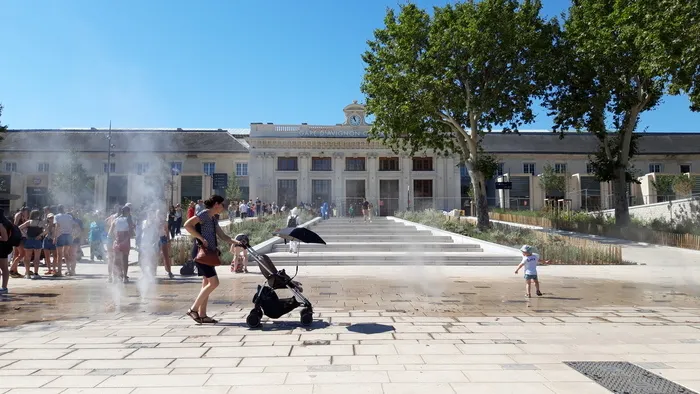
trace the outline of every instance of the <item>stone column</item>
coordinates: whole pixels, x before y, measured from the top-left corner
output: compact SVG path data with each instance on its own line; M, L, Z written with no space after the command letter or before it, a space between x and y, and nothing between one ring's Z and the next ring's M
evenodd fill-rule
M309 178L310 173L311 165L310 167L311 154L307 152L302 152L298 154L299 160L299 175L298 193L300 201L307 202L311 202L310 176Z
M204 199L208 199L212 194L213 193L212 176L204 175L202 175L203 179L202 184L202 198Z
M408 155L400 155L400 168L401 172L400 191L399 195L400 197L399 206L399 210L404 211L409 209L408 202L409 198L411 200L411 204L413 204L413 200L412 196L413 192L412 177L411 178L412 164L412 156ZM409 192L409 187L410 189L410 195Z
M277 179L275 175L277 167L277 156L275 152L266 152L264 162L261 183L263 187L260 193L260 197L265 201L277 201ZM259 196L257 195L251 195L250 199Z
M265 174L264 170L265 160L264 161L265 154L262 152L251 152L249 166L249 195L254 196L260 193L264 175Z
M444 157L439 156L435 156L435 171L436 169L435 184L433 190L433 195L435 202L434 207L441 210L451 208L447 201L448 197L445 180L446 171L445 166L445 161Z
M379 155L375 152L369 152L367 155L368 167L367 188L366 192L368 200L378 208L379 206L379 192L378 169L378 159Z
M343 177L344 165L344 152L334 152L332 156L333 158L333 170L334 174L333 181L333 198L339 210L341 210L344 205L345 196L344 193L344 181Z

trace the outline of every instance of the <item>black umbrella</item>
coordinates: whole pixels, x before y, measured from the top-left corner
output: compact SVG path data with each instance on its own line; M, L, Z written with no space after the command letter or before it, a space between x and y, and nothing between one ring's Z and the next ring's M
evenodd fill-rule
M312 231L305 228L299 227L287 227L289 228L280 229L272 234L284 239L290 241L298 241L306 243L323 244L325 245L326 243L319 235Z

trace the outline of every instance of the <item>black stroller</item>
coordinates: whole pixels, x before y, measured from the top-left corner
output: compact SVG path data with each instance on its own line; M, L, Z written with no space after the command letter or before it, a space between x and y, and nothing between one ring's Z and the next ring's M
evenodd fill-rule
M253 298L254 308L246 318L247 325L251 328L260 327L263 315L273 319L277 319L299 307L302 306L300 322L304 326L310 326L313 321L313 307L310 301L302 294L303 290L300 283L293 280L298 272L298 263L294 277L290 277L283 269L278 271L268 255L258 253L253 248L248 248L248 254L257 264L266 280L263 285L258 285L257 292ZM299 241L307 243L326 244L317 234L307 229L298 227L299 228L289 228L277 231L273 234L290 241ZM292 297L280 299L274 290L287 288L292 292Z

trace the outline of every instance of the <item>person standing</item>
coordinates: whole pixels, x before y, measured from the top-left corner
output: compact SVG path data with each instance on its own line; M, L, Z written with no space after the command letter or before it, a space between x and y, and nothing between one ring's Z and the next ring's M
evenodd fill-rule
M177 203L175 207L175 234L177 235L181 235L182 220L183 212L181 205L181 204Z
M248 205L244 202L246 201L241 201L240 206L239 204L240 218L244 220L247 218L248 214Z
M298 226L299 225L298 220L298 208L294 207L291 211L289 216L288 217L287 222L287 226L288 228L292 227L293 228ZM298 250L298 241L290 241L289 252L292 253L296 253Z
M84 236L83 232L84 230L84 226L83 222L79 217L78 211L74 211L71 215L73 219L73 240L71 248L71 254L70 265L67 260L69 270L68 274L71 276L75 276L77 261L82 258L82 250L81 245L83 244Z
M259 197L256 197L255 204L255 216L263 216L262 203Z
M70 269L70 265L74 220L69 214L65 213L65 209L63 205L58 205L57 210L58 214L53 218L56 226L54 237L54 243L56 246L56 266L57 268L55 276L59 277L62 276L62 270L63 260L65 259L67 268Z
M47 270L44 274L55 276L59 269L57 265L56 250L56 246L54 242L55 236L54 214L50 213L46 216L45 223L45 236L43 240L42 246L44 253L44 259L46 264Z
M9 243L9 235L12 229L12 223L4 216L4 210L0 208L0 270L2 275L2 279L0 289L0 295L8 294L8 284L10 275L10 271L8 265L8 257L13 248Z
M25 251L24 263L25 265L25 277L30 280L32 277L39 278L39 265L40 255L42 248L42 238L45 233L44 223L41 220L41 211L35 210L30 212L30 219L19 226L20 230L26 233L26 238L24 247ZM30 271L32 259L34 263L34 272Z
M217 237L231 244L239 245L239 242L226 235L219 225L216 216L224 210L223 202L224 198L218 195L214 195L204 202L206 209L196 216L189 219L185 224L185 228L196 240L198 247L205 248L210 252L214 252L218 253L217 242ZM219 286L219 280L214 266L207 265L196 262L198 275L203 277L201 289L193 304L186 314L196 322L201 323L215 324L219 322L207 315L207 307L210 294Z
M128 258L131 247L130 242L134 229L131 223L130 216L130 207L124 206L121 211L118 217L115 218L110 227L109 233L114 240L113 249L114 249L115 261L114 267L117 274L117 278L124 283L128 283Z
M176 230L175 227L175 209L172 205L168 212L166 226L167 226L170 237L170 239L174 239ZM159 221L162 221L162 218L158 218Z
M205 209L205 206L202 200L200 200L202 199L198 200L196 205L195 206L195 216L196 216Z
M171 269L170 248L170 240L168 237L168 224L159 211L156 214L156 224L159 230L159 235L158 250L163 259L163 263L165 271L168 275L169 279L175 279Z
M187 219L191 218L191 217L195 216L195 203L191 201L189 204L187 212Z
M20 244L14 248L13 253L12 252L13 258L12 263L10 269L10 275L14 278L23 278L18 272L18 265L20 261L24 261L25 256L26 252L24 245L26 238L26 231L22 231L22 238ZM13 220L15 225L19 227L29 219L29 209L23 206L14 216Z
M104 256L103 241L102 236L104 232L103 223L100 216L98 215L93 222L90 223L90 227L89 232L88 239L90 246L90 259L93 263L96 257L99 260L104 260Z

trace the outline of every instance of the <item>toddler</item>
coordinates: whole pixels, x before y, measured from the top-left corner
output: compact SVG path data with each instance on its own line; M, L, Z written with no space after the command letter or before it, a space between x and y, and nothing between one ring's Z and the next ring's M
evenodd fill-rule
M531 298L531 285L534 280L537 296L542 296L538 279L537 271L538 255L532 253L532 246L527 245L523 245L521 249L520 249L523 255L523 259L515 271L515 274L518 274L519 270L524 267L525 269L524 276L526 283L526 297Z

